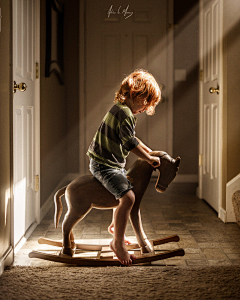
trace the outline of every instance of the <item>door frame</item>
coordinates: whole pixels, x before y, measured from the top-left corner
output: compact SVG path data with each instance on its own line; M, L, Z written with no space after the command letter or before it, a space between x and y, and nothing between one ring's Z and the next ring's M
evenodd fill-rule
M35 210L35 215L37 224L41 223L40 212L40 64L40 10L40 0L36 0L36 9L35 13L36 17L35 41L35 59L37 64L38 62L38 77L35 82L35 175L39 176L39 186L38 191L35 191L35 199L36 203ZM36 186L36 182L35 183L35 188ZM35 180L36 180L36 176L35 176Z
M35 79L35 96L34 103L35 107L34 114L35 120L34 131L35 137L34 142L35 160L34 162L35 166L34 183L34 187L36 187L36 175L40 176L40 0L35 0L35 15L36 19L35 28L35 62L38 63L38 79ZM18 242L16 246L14 246L14 206L12 202L11 215L11 243L14 249L14 252L17 253L28 238L37 226L41 221L40 216L40 188L37 192L35 188L35 221L25 233L22 239ZM13 116L11 116L12 140L13 145ZM13 88L13 64L12 67L12 72L11 93ZM12 162L11 171L13 177L13 171L14 167ZM13 29L11 35L11 41L13 38ZM12 10L14 5L12 0ZM13 47L12 49L12 56L13 54ZM14 193L13 195L13 202L14 200ZM12 96L12 102L14 100ZM13 156L12 161L13 163Z
M85 120L86 112L86 107L85 103L86 95L86 40L86 0L79 0L79 26L80 30L79 35L79 56L80 60L79 73L79 146L79 174L83 175L87 174L88 170L86 155L87 148L86 141L86 124ZM173 10L174 6L174 0L167 0L168 12L168 24L167 47L168 58L167 65L167 71L166 82L168 113L167 134L168 138L166 151L172 156L173 154L173 93L174 81L173 74L174 42Z
M220 42L219 65L219 80L220 92L218 97L219 99L219 114L218 116L220 133L219 131L218 151L219 155L218 162L218 201L219 207L218 216L224 223L226 220L226 211L222 208L223 196L223 176L222 172L223 168L223 161L222 163L223 155L223 90L224 86L223 77L223 4L223 0L219 0L220 10L219 14L220 20L220 26L219 30L220 35L219 44ZM203 175L203 167L202 163L203 151L203 133L204 135L203 126L204 126L203 121L203 71L204 73L203 64L203 8L203 4L204 0L200 0L199 25L199 68L200 72L199 89L199 166L198 171L199 179L198 183L197 194L198 198L202 199L203 183L202 177Z

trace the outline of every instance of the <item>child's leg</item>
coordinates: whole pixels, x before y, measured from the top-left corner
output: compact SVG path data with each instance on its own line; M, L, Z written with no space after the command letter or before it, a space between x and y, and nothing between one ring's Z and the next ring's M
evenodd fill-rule
M114 215L115 217L116 208L113 209L113 214L112 221L108 228L108 232L113 235L114 233L114 217L115 219ZM131 241L127 239L127 238L124 234L124 241L126 245L127 245L131 244Z
M120 262L124 265L128 265L132 263L132 259L133 259L137 258L133 255L131 255L127 252L124 241L124 236L127 223L130 213L131 210L135 200L135 196L132 190L129 190L123 197L119 199L119 204L117 208L116 209L114 216L114 237L111 243L110 244L111 249L112 249L118 258Z

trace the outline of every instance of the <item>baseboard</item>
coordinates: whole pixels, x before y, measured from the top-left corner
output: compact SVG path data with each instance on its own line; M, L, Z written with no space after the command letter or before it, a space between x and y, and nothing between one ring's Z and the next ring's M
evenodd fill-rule
M14 247L10 246L3 256L0 259L0 277L3 272L4 272L5 268L5 267L9 266L13 263L14 257L14 253L13 248Z
M14 250L14 254L17 254L18 252L23 246L28 239L39 224L36 222L34 222L28 229L25 233L24 235L16 245L15 244Z
M199 186L196 188L196 196L200 199L202 199L202 194L201 194Z
M227 217L226 210L225 210L222 208L221 207L219 213L218 217L225 223L227 222Z

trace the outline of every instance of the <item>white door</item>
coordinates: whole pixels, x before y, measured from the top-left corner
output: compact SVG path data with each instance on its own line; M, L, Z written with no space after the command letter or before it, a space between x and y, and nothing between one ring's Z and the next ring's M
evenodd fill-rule
M34 167L35 155L34 142L35 138L34 131L34 119L35 77L35 0L13 0L13 80L18 84L25 83L27 87L25 92L18 90L14 93L13 102L13 139L14 193L14 245L22 238L26 231L35 220L35 202L34 179L35 171Z
M200 23L202 35L201 42L201 58L202 80L200 86L200 108L201 112L200 119L201 124L200 133L201 134L200 141L200 153L202 156L202 164L200 172L201 191L202 193L201 198L205 199L217 212L219 212L220 204L220 154L221 128L220 124L221 120L221 85L220 60L221 50L220 27L220 0L201 1L201 23Z
M85 154L100 123L103 117L107 111L113 104L115 93L119 88L123 78L137 68L145 69L152 73L156 79L158 83L164 86L168 86L167 77L167 69L168 59L167 55L168 21L168 4L172 1L162 0L157 1L153 0L146 1L140 0L122 1L116 4L110 0L103 1L86 1L86 87L85 110ZM153 117L145 114L137 115L136 135L151 148L155 150L159 150L172 151L168 148L171 138L171 133L168 132L170 119L168 112L169 104L168 100L167 89L163 89L164 102L159 104ZM128 167L137 157L131 154L128 161Z

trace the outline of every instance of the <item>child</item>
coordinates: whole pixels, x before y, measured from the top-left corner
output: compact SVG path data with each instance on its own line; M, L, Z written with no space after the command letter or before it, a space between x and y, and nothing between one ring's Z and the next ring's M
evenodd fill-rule
M160 160L158 157L150 156L151 149L142 143L139 139L135 137L135 130L136 118L134 115L145 111L149 115L153 115L156 107L161 98L161 91L156 81L152 75L146 71L142 70L136 70L124 79L119 90L115 96L115 104L105 116L89 147L87 154L90 158L90 171L103 185L109 191L119 200L119 204L114 211L113 223L109 227L109 231L113 233L113 239L110 244L110 247L123 265L129 265L136 257L128 253L125 246L125 231L130 212L135 201L135 196L132 190L133 187L127 178L125 168L126 158L130 151L146 161L154 167L160 166Z

